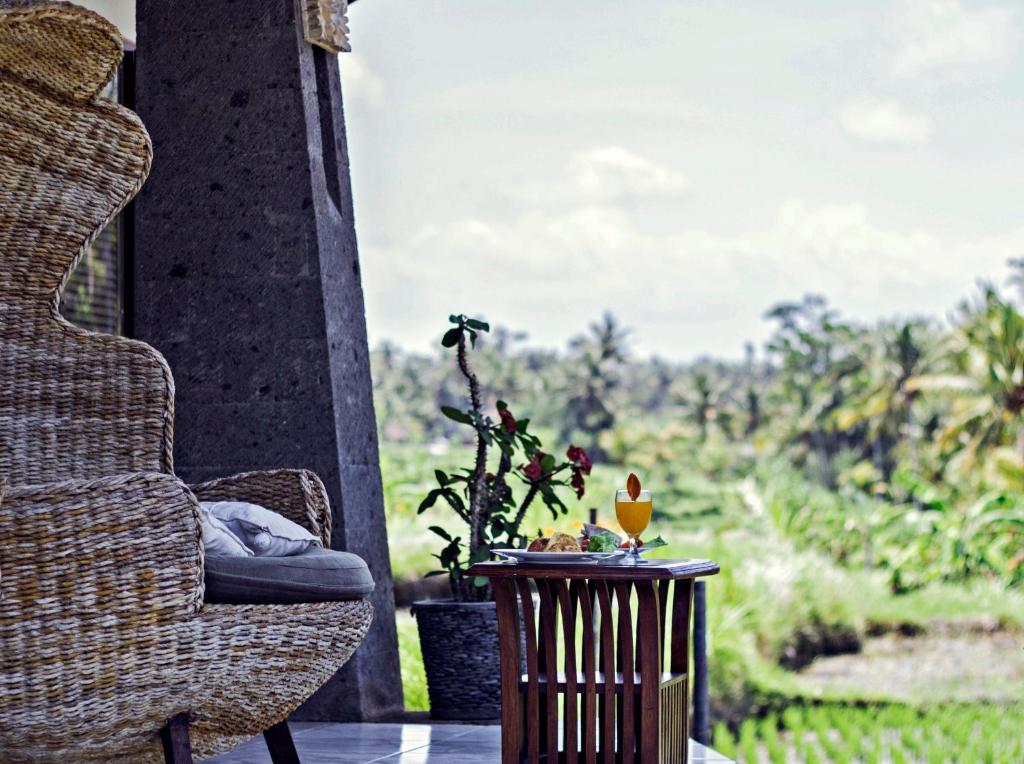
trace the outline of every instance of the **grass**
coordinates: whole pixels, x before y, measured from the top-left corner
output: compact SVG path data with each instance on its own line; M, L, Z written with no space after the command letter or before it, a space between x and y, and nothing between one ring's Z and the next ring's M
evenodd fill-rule
M983 704L939 705L921 708L898 704L863 706L823 704L788 707L780 717L769 715L758 721L747 719L734 732L722 722L714 727L712 745L716 750L745 764L768 761L774 764L825 762L844 764L848 762L925 762L929 764L968 762L999 764L1016 764L1024 759L1024 709L1020 705L1007 707Z
M953 624L961 623L968 624L983 621L986 625L1016 630L1024 630L1024 593L1020 590L1009 590L996 581L979 580L967 585L934 583L925 588L898 596L875 596L865 603L865 612L869 629L876 632L895 631L925 631L936 621Z
M408 609L399 609L396 613L397 628L405 707L410 711L425 711L429 709L426 680L415 619Z

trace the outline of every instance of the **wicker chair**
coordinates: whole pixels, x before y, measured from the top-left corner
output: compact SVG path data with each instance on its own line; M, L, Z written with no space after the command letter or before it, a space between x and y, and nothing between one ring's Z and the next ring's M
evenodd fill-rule
M180 746L183 726L198 757L215 755L268 728L288 733L280 722L347 660L370 626L371 606L363 600L295 605L204 605L204 567L197 499L243 499L271 506L329 541L328 502L316 475L299 469L249 474L189 487L174 476L172 462L173 379L163 357L142 342L83 331L60 318L58 306L62 286L82 251L143 184L152 159L148 134L135 114L97 95L121 61L122 39L104 18L72 5L34 0L0 0L0 478L7 482L0 509L0 760L6 762L163 761L168 739Z

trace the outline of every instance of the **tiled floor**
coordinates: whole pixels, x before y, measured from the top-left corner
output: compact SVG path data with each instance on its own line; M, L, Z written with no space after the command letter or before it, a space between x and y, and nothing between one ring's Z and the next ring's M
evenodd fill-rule
M303 764L365 764L369 762L381 762L385 764L486 764L500 761L500 727L494 726L408 724L370 724L294 723L290 727ZM208 760L206 764L270 764L270 759L261 736L246 743L227 754ZM691 740L690 761L696 764L726 764L730 760Z

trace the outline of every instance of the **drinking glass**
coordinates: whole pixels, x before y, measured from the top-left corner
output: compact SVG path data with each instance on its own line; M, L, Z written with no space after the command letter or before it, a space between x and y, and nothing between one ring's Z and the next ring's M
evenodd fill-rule
M648 563L640 555L637 544L639 536L647 527L652 516L653 504L651 492L645 489L640 491L636 499L632 499L627 490L619 489L616 493L615 501L616 515L618 522L629 538L630 550L622 564L631 565L640 565Z

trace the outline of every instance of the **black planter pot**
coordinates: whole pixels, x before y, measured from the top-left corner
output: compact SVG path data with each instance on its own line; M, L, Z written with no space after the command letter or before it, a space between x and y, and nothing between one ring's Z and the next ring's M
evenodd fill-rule
M496 606L494 602L460 602L445 599L416 601L411 611L417 620L431 710L431 718L440 720L499 721L501 709L499 644Z

